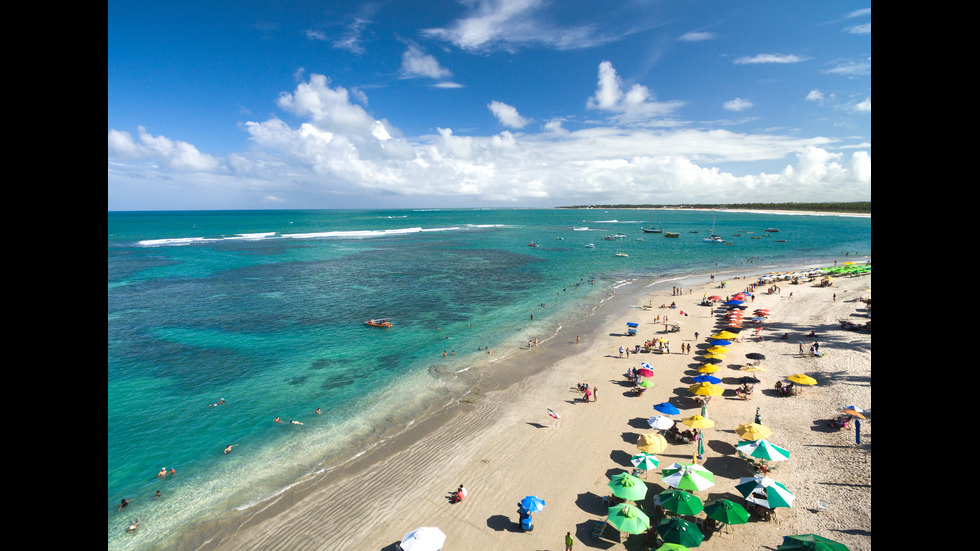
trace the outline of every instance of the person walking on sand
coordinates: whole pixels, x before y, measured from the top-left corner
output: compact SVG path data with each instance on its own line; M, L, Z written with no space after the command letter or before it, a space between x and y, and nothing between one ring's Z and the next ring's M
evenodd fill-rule
M597 387L595 386L593 386L591 390L592 390L592 395L594 403L595 402L597 402Z
M572 551L573 549L573 545L574 541L570 534L570 532L566 532L565 541L565 550L568 551Z

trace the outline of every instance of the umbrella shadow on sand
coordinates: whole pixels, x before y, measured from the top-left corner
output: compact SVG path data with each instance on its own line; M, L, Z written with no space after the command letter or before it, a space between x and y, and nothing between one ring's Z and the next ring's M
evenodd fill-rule
M632 469L633 465L631 461L632 456L626 452L622 450L613 450L610 454L610 459L616 463L623 466L624 469Z
M487 527L493 530L498 531L517 532L515 533L524 532L519 522L514 521L506 515L494 515L487 518Z

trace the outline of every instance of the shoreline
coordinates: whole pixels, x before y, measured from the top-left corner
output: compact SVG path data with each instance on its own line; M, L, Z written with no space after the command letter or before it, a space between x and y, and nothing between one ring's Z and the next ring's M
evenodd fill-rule
M655 317L664 310L624 311L622 302L641 296L657 304L671 296L670 283L694 281L706 275L691 274L660 282L633 282L634 288L613 298L597 319L594 342L575 344L571 323L543 350L527 350L528 354L552 357L530 376L520 372L527 360L516 353L492 367L509 369L510 376L475 395L420 421L408 430L335 469L299 483L267 503L200 526L179 538L178 549L268 549L272 548L387 549L407 532L422 525L440 526L449 536L446 547L475 549L512 546L511 537L538 546L555 545L567 530L588 547L588 520L599 518L593 502L600 497L609 474L628 467L628 454L635 451L635 434L652 431L637 427L636 405L643 403L646 417L652 414L651 404L670 399L672 403L687 401L686 386L679 382L696 354L642 355L636 361L617 358L613 353L625 318ZM718 285L703 282L684 289L689 293L675 298L688 314L681 334L669 337L675 342L702 345L714 319L687 303L700 301L701 293ZM647 394L664 394L665 398L652 401L648 395L635 398L621 395L622 371L641 361L662 365L653 379L657 387ZM547 509L535 517L538 530L529 534L514 533L516 500L535 493L549 497ZM585 404L571 388L580 380L591 381L605 390L603 402ZM461 482L469 488L472 496L462 504L450 506L444 496ZM522 446L551 459L547 470L531 459L519 457ZM661 458L661 469L675 461L690 461L690 453L672 453L672 445ZM611 403L633 420L607 417L597 409ZM725 270L729 274L759 274L759 266L736 266ZM650 338L654 325L641 322L640 337L630 337L630 342ZM731 294L755 278L738 279L724 291ZM549 406L563 415L561 423L549 419L545 411ZM647 484L654 487L660 472L649 474ZM480 513L473 513L476 502L485 504ZM697 326L701 328L699 342L692 337ZM775 443L787 448L785 439L772 438ZM870 407L870 383L867 398L862 407ZM600 426L608 426L608 434L599 434ZM868 369L870 374L870 336L868 340ZM574 497L585 489L594 494ZM786 285L787 289L798 290L805 286ZM867 537L870 550L870 512ZM560 533L540 540L548 532ZM715 443L709 434L708 447Z

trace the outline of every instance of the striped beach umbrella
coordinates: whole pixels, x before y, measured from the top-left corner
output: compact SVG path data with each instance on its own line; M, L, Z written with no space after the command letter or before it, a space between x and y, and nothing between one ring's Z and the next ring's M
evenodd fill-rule
M737 451L749 457L771 461L783 461L789 459L790 451L774 445L767 440L763 439L761 440L746 442L736 446Z
M738 492L749 502L771 509L779 507L791 507L795 497L784 485L768 477L757 476L755 477L743 477L735 487Z
M663 482L669 486L680 489L692 491L701 491L714 485L715 481L714 475L704 467L697 464L675 463L663 470Z
M659 465L659 460L656 456L645 452L642 452L631 457L631 462L636 468L644 471L648 471L654 469Z

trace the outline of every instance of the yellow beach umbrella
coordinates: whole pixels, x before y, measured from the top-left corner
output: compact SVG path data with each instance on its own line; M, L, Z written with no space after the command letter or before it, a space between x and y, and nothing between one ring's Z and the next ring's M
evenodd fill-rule
M711 354L726 354L729 350L723 346L716 345L711 347L707 349L707 352Z
M701 373L712 373L720 370L719 366L712 364L704 364L696 370Z
M723 394L724 390L711 384L710 382L700 382L702 383L697 383L689 387L689 391L695 395L714 396L719 396Z
M666 439L661 434L646 434L640 436L637 442L637 448L641 451L651 454L656 454L661 453L666 449L667 445Z
M742 367L741 366L740 370L748 372L765 372L766 370L767 369L759 366L751 365L747 365Z
M765 439L772 435L772 431L763 425L755 423L746 423L736 427L735 432L741 439L750 440L756 440Z
M716 425L714 421L700 415L695 415L688 418L682 419L682 423L693 428L698 429L710 428Z
M795 374L786 378L791 381L798 384L809 385L813 385L818 384L816 380L804 374Z
M737 337L739 335L726 331L722 331L710 336L709 338L713 339L726 340L730 340Z

